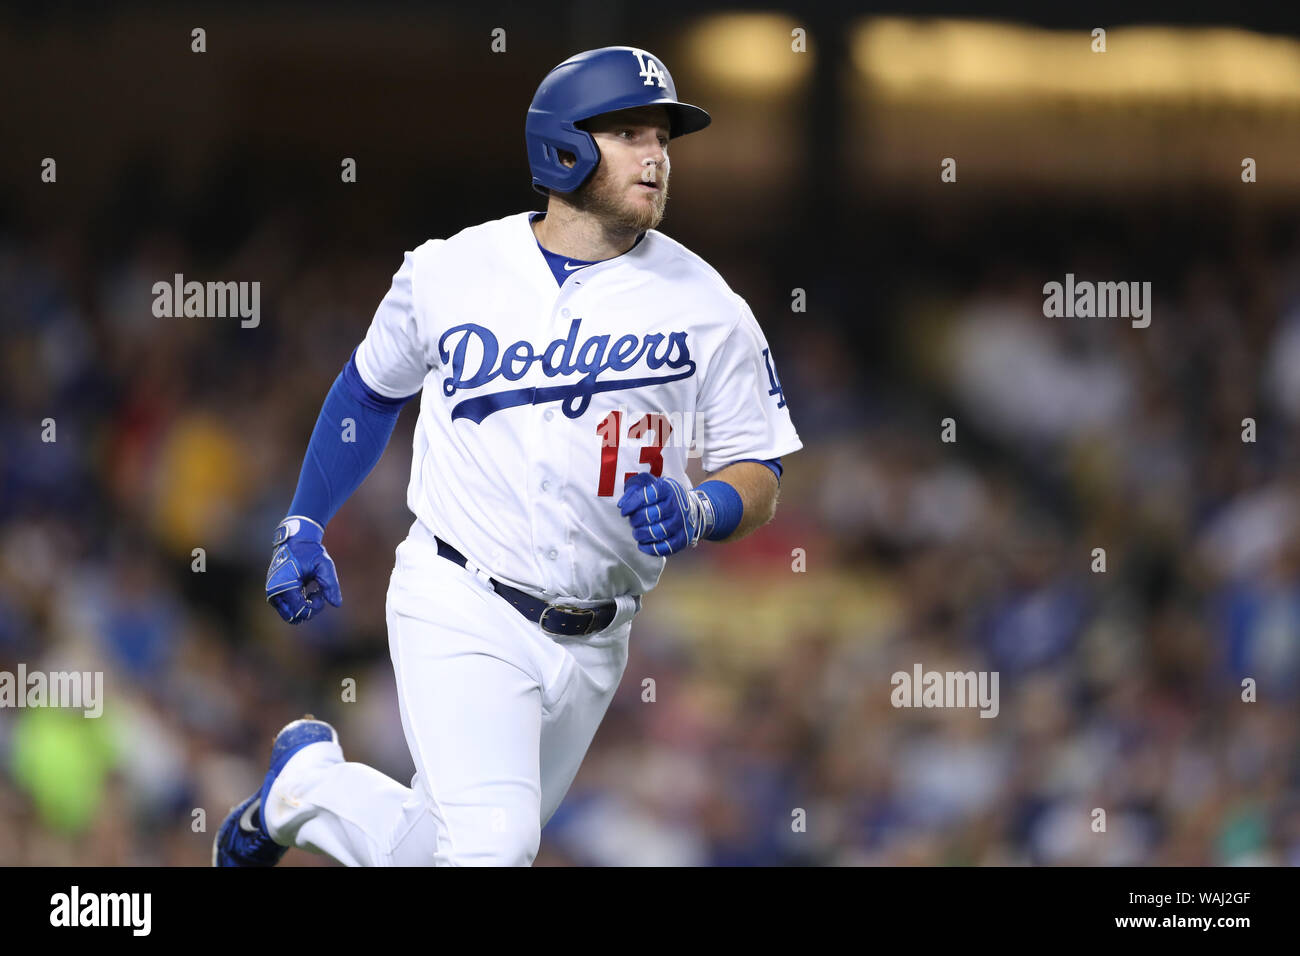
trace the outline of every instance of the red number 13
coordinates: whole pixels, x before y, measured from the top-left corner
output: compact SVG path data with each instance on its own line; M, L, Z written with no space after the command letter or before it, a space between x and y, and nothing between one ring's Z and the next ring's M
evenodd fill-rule
M621 426L621 411L612 411L597 426L597 433L602 439L598 496L606 497L614 495ZM639 463L650 465L650 474L661 477L663 470L662 450L673 431L666 415L650 413L637 420L628 430L628 437L634 439L642 438L650 431L655 437L652 443L641 448ZM624 482L635 473L628 471L624 476Z

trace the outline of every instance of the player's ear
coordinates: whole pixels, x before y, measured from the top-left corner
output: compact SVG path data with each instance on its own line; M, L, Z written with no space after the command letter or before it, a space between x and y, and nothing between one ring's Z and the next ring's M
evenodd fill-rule
M571 168L576 164L576 156L572 153L566 150L558 150L558 157L564 166Z

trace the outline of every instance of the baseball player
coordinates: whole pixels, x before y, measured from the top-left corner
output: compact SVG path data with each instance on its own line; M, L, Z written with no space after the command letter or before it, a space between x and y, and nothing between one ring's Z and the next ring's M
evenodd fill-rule
M709 114L679 100L664 63L643 49L610 46L574 55L546 75L528 110L525 135L534 188L548 197L545 213L523 212L426 242L406 254L367 332L325 398L287 516L275 531L265 594L284 620L299 625L342 599L336 569L322 542L327 523L379 460L403 404L420 395L407 504L416 519L397 551L385 609L404 733L417 771L408 787L344 757L334 728L310 717L292 722L276 737L263 787L231 811L214 841L215 866L274 866L293 845L351 865L530 865L542 832L579 768L625 669L631 622L671 556L701 543L734 541L766 523L774 513L784 456L801 448L767 342L749 307L704 260L659 231L670 182L669 141L708 126ZM693 441L709 478L693 488L685 470Z

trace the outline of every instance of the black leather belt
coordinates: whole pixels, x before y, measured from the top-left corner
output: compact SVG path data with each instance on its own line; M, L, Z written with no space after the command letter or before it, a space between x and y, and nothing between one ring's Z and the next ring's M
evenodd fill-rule
M592 607L580 607L550 604L535 598L520 590L504 584L493 578L488 578L494 590L525 617L549 633L564 636L584 636L604 630L612 621L617 611L617 603L611 601ZM458 550L435 536L438 554L462 567L467 565L467 560ZM638 595L635 599L638 611L641 599Z

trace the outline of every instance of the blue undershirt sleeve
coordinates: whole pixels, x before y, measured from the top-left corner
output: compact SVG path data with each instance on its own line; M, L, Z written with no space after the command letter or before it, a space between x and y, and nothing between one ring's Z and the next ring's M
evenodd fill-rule
M783 465L780 458L770 459L771 460L749 459L741 459L738 461L750 461L764 465L774 472L779 485L783 471Z
M379 395L365 384L356 367L355 350L327 394L310 439L289 514L307 517L324 527L375 466L387 445L402 407L415 395L394 399ZM344 425L346 419L353 420L350 428Z

